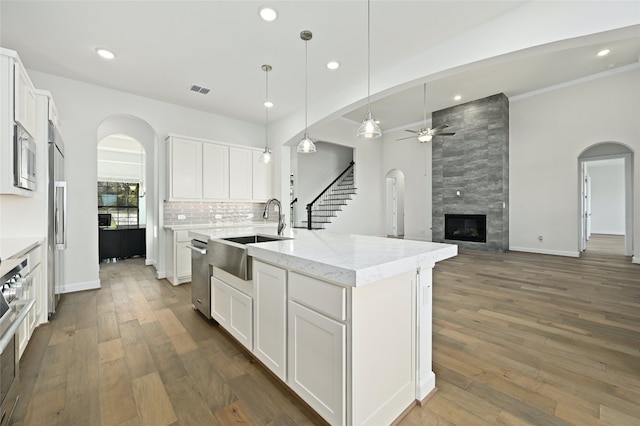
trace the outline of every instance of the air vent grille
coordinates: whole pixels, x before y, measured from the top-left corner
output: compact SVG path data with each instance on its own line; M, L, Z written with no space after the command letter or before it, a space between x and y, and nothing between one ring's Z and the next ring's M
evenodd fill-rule
M195 84L191 86L190 90L195 92L200 93L205 95L209 93L210 91L210 89L196 85Z

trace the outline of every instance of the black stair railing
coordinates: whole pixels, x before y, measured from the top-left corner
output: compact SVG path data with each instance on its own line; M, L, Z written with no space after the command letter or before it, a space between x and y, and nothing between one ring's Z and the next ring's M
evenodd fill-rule
M346 174L353 168L355 163L351 161L347 168L324 189L317 197L306 206L307 214L307 229L310 230L312 229L312 212L313 206L323 195L329 191L334 184L335 184Z

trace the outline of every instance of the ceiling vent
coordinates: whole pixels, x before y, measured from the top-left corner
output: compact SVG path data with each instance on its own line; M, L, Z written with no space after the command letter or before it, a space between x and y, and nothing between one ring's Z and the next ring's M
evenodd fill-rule
M192 91L206 95L207 94L210 92L210 89L196 85L192 85L190 89Z

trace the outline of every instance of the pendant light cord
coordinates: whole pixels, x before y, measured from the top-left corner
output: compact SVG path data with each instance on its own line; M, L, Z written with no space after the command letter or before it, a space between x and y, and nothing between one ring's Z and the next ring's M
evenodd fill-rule
M270 108L265 105L265 112L266 120L265 129L266 133L265 137L266 143L266 149L268 150L269 145L268 130L269 120L269 116L268 112ZM269 72L267 68L267 70L265 70L266 78L266 97L265 102L269 102L269 95L268 86L269 88L268 79Z
M367 104L369 113L371 112L370 105L370 91L371 69L371 62L370 57L371 59L370 50L371 52L370 45L370 19L370 0L368 0L367 4L368 6L367 14L368 18L367 27L368 54L368 102Z
M307 137L308 133L308 42L309 41L305 40L305 137Z

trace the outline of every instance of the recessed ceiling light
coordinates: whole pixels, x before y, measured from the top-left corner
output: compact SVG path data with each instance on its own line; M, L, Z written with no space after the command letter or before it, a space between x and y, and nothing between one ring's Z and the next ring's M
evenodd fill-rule
M455 95L454 98L455 101L458 101L462 99L462 96L460 95Z
M597 54L597 56L602 57L607 55L611 52L610 51L609 49L602 49L604 50L600 50Z
M106 59L110 60L115 58L115 54L112 52L106 49L100 48L96 48L96 53L103 58Z
M274 103L271 101L268 100L264 102L264 106L268 108L270 108L274 106Z
M271 22L277 19L277 12L273 9L268 7L264 7L260 9L259 13L261 17L264 21Z
M340 67L340 63L336 61L331 61L326 64L327 68L331 70L335 70L339 68Z

